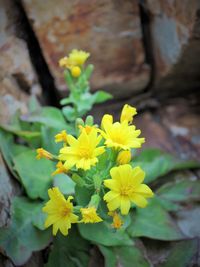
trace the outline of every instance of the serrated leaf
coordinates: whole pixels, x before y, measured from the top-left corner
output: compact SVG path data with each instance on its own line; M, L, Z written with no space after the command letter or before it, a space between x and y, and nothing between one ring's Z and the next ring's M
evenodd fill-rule
M159 201L155 196L153 199L149 200L149 203L147 207L143 209L139 208L138 208L134 214L132 214L132 224L129 226L127 230L129 234L133 237L148 237L154 239L170 241L171 240L179 240L184 238L184 236L169 214L163 207L159 202Z
M36 158L36 151L32 150L28 150L18 155L14 158L15 169L19 175L22 183L26 191L26 192L30 198L34 199L38 198L47 199L47 191L50 186L51 186L52 182L52 178L51 174L54 170L54 163L46 159L42 159L38 160Z
M96 244L100 244L106 246L115 246L128 245L132 245L133 241L129 238L128 234L124 231L116 231L112 228L110 224L104 221L99 223L93 224L79 224L79 230L81 234L82 237L86 239L91 241Z
M57 234L53 242L53 246L51 251L49 255L48 263L44 265L46 266L44 267L56 267L54 266L63 267L65 266L70 267L87 267L89 262L89 243L81 237L75 226L73 226L68 236L66 237L62 236L61 234Z
M139 166L146 172L145 183L149 183L155 180L160 177L165 175L170 172L174 170L180 170L194 168L198 168L200 167L200 163L193 161L186 161L184 162L179 160L179 161L171 155L163 152L157 149L144 149L140 154L140 155L135 157L131 163L132 166Z
M4 227L0 229L0 243L1 249L3 249L8 257L12 259L13 263L17 265L21 265L25 263L29 258L34 251L38 251L44 248L49 244L51 237L51 233L49 230L41 231L34 227L32 223L33 218L41 208L41 202L30 202L27 198L18 197L13 200L11 212L11 223L8 227Z

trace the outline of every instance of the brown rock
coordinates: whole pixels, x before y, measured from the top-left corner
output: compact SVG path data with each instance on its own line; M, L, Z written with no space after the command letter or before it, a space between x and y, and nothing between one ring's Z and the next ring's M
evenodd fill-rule
M170 97L179 96L185 94L191 94L191 92L197 92L200 86L199 72L200 64L200 2L197 0L188 1L186 0L182 1L174 0L176 1L166 0L147 0L147 4L145 7L150 17L150 29L152 37L150 42L152 42L153 56L152 64L153 68L153 77L154 85L153 87L155 96L162 101Z
M38 83L36 75L31 63L26 43L21 39L17 37L17 33L20 29L16 27L17 20L20 15L17 11L16 7L12 0L0 0L0 55L1 53L0 62L0 122L4 123L8 121L11 115L15 113L17 109L22 109L20 110L25 111L25 102L27 102L29 94L37 95L41 93L41 89Z
M149 68L144 63L144 54L138 6L136 1L110 1L103 0L101 1L93 0L79 1L81 0L69 1L61 0L57 1L49 0L48 2L37 0L23 0L22 2L39 41L50 69L55 79L58 90L65 90L65 85L62 72L58 65L58 60L62 57L70 52L72 48L82 49L90 52L91 56L90 60L95 66L95 70L92 81L92 87L95 89L99 88L112 90L116 95L125 96L133 91L141 90L148 83L149 77Z

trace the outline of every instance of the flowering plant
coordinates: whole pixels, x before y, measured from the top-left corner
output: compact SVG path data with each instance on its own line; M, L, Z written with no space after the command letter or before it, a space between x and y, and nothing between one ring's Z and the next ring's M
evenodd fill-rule
M131 207L137 206L143 208L147 205L147 198L153 197L153 193L149 187L143 183L145 176L145 172L138 166L132 167L134 160L132 160L131 151L133 149L139 148L144 141L144 138L139 138L140 130L136 130L135 126L131 124L133 117L136 113L136 109L126 104L123 108L121 115L120 122L113 122L112 116L107 114L103 116L100 129L95 125L79 125L77 138L63 131L55 136L56 142L63 142L63 146L60 150L58 155L54 155L40 147L37 151L38 153L37 158L46 158L57 162L57 168L52 175L60 173L66 174L66 179L70 179L74 182L75 188L75 192L74 196L76 204L74 207L72 203L73 196L68 196L67 201L58 187L47 190L50 198L42 210L48 214L45 224L45 228L53 224L53 234L55 235L59 229L63 235L67 235L72 223L98 223L104 221L109 221L112 216L112 227L117 229L122 226ZM84 190L88 198L82 201L80 196ZM107 204L107 208L104 207L104 200Z
M135 108L127 104L123 106L119 120L114 123L112 115L104 114L100 125L95 124L93 118L90 114L83 121L82 117L92 108L93 104L103 102L111 98L111 94L101 91L92 94L89 90L89 81L93 68L91 64L85 65L90 53L74 49L68 56L59 61L60 66L64 68L64 76L70 93L68 97L60 101L63 106L61 110L54 107L41 107L35 98L31 98L28 106L29 112L24 115L17 111L10 124L0 124L0 147L7 169L1 165L0 176L1 181L0 194L3 190L6 196L14 194L6 182L10 179L9 173L21 185L19 195L12 199L10 220L7 224L0 227L0 251L17 266L22 265L28 261L34 251L41 256L46 267L63 267L67 264L71 267L87 266L94 251L98 249L104 257L106 267L113 267L119 266L129 267L133 261L136 267L152 266L147 257L140 237L169 241L186 239L169 213L177 211L187 200L199 200L199 181L181 179L175 182L169 180L168 173L172 171L199 167L199 163L193 161L181 162L172 156L157 149L145 149L139 154L135 153L136 149L141 147L145 140L140 136L141 132L133 125L134 117L137 113ZM196 248L196 243L190 239L191 248ZM191 258L194 249L186 256ZM155 195L149 187L154 187ZM159 178L165 176L167 180ZM7 210L1 209L7 214Z

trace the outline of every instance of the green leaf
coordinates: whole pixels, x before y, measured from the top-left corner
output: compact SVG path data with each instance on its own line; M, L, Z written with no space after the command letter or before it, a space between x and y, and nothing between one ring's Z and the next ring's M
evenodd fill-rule
M157 179L157 178L165 175L173 170L180 170L194 168L198 168L200 167L200 163L193 161L184 161L186 162L179 161L171 155L163 152L157 149L146 149L141 152L139 156L136 156L131 164L133 167L138 166L139 166L146 172L145 183L149 183Z
M112 228L110 224L104 221L99 223L93 224L79 224L79 230L81 234L82 237L93 242L93 243L100 244L106 246L115 246L128 245L132 245L133 241L129 238L128 234L124 231L119 231L121 230L116 231Z
M71 97L66 97L68 98L64 98L60 101L60 105L66 105L72 103L73 103L73 101Z
M76 185L75 188L75 195L76 203L77 201L78 205L85 206L88 204L94 192L95 191L81 186Z
M52 107L44 107L37 110L29 113L25 115L21 116L21 118L23 121L32 122L38 122L42 124L50 127L55 128L59 130L63 130L65 129L69 130L69 126L67 125L62 113L59 109Z
M140 246L137 245L137 242L135 242L135 245L131 246L125 246L109 247L99 246L100 251L101 251L104 256L105 260L105 267L115 267L117 266L130 267L134 262L134 266L139 267L150 267L151 265L147 260L145 257L143 252Z
M177 202L196 200L196 201L200 200L200 181L198 180L194 181L186 179L185 179L174 182L170 182L160 187L157 191L157 195L165 200L167 200Z
M10 171L15 178L19 180L19 176L16 172L13 167L14 167L13 158L19 154L27 150L28 148L24 146L20 145L16 145L13 140L13 136L10 134L2 130L0 130L0 146L1 152L6 163Z
M113 96L111 94L104 91L98 91L92 95L93 99L93 103L102 103L108 100L113 98Z
M4 124L0 125L0 127L4 130L8 132L24 138L29 139L35 138L40 136L42 134L39 132L34 132L22 130L20 130L15 127L11 125L2 125Z
M41 208L38 211L33 217L32 222L32 224L40 230L45 230L44 223L45 225L45 221L47 217L47 214L42 211L42 207L43 205L44 207L44 203L42 206L42 202L41 204Z
M70 106L65 106L67 107L63 107L62 110L63 114L67 120L71 122L75 121L76 117L75 111L74 108L73 108Z
M42 126L41 129L41 143L42 141L41 147L42 147L49 151L53 154L58 154L59 151L62 146L62 143L56 143L55 140L55 135L59 133L59 131L57 129L45 126Z
M184 238L184 237L180 230L168 213L162 206L159 202L159 201L155 196L153 199L149 200L149 203L147 207L143 209L139 208L136 211L132 216L132 223L128 228L128 233L133 237L141 237L139 236L148 237L153 239L164 240L179 240Z
M41 202L30 202L27 198L18 197L13 200L11 211L11 223L8 227L4 227L0 229L0 246L5 252L8 257L13 261L15 265L21 265L25 263L29 259L33 251L38 251L45 248L49 244L51 237L50 231L41 231L34 227L32 223L33 218L41 208Z
M49 256L48 263L44 266L47 267L56 267L54 266L63 267L65 266L70 267L87 267L89 263L89 243L81 237L75 226L73 226L69 233L70 234L66 237L62 236L60 233L56 236L53 242L53 246Z
M122 247L117 247L114 249L116 256L117 254L118 262L119 266L128 267L130 267L130 263L134 263L135 266L140 267L149 267L151 266L147 260L145 258L140 249L135 246L124 246Z
M75 191L75 184L68 175L64 174L58 174L60 175L56 175L54 178L53 184L54 186L59 188L62 193L68 195L73 195Z
M54 163L46 159L42 159L38 160L36 158L36 151L29 150L16 156L14 159L15 169L19 175L22 183L25 188L26 192L30 198L34 199L38 198L47 199L47 191L49 187L50 187L52 183L52 179L51 174L54 170Z
M170 267L174 266L179 267L198 266L196 265L189 265L194 262L192 260L199 252L198 241L197 239L195 240L188 240L179 242L174 244L172 248L170 253L164 263L161 263L163 264L158 266L162 267Z
M41 109L41 106L39 102L35 96L33 95L31 95L28 102L28 108L30 112L32 112L38 110L40 107Z
M100 245L98 246L100 250L104 257L105 265L105 267L116 267L117 265L117 261L116 256L112 247L107 247Z

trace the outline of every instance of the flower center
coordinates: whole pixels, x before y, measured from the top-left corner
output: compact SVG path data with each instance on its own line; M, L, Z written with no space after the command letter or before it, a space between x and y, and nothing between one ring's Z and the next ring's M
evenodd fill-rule
M123 141L125 141L123 137L124 136L117 135L116 135L112 136L112 138L113 142L124 145L125 142Z
M87 158L85 159L91 158L91 153L89 149L87 148L79 148L79 154L81 158Z
M121 196L128 196L132 194L133 190L130 186L123 186L120 188L120 192Z
M67 216L71 213L71 209L69 207L65 206L64 206L60 208L60 213L61 217L63 217Z

